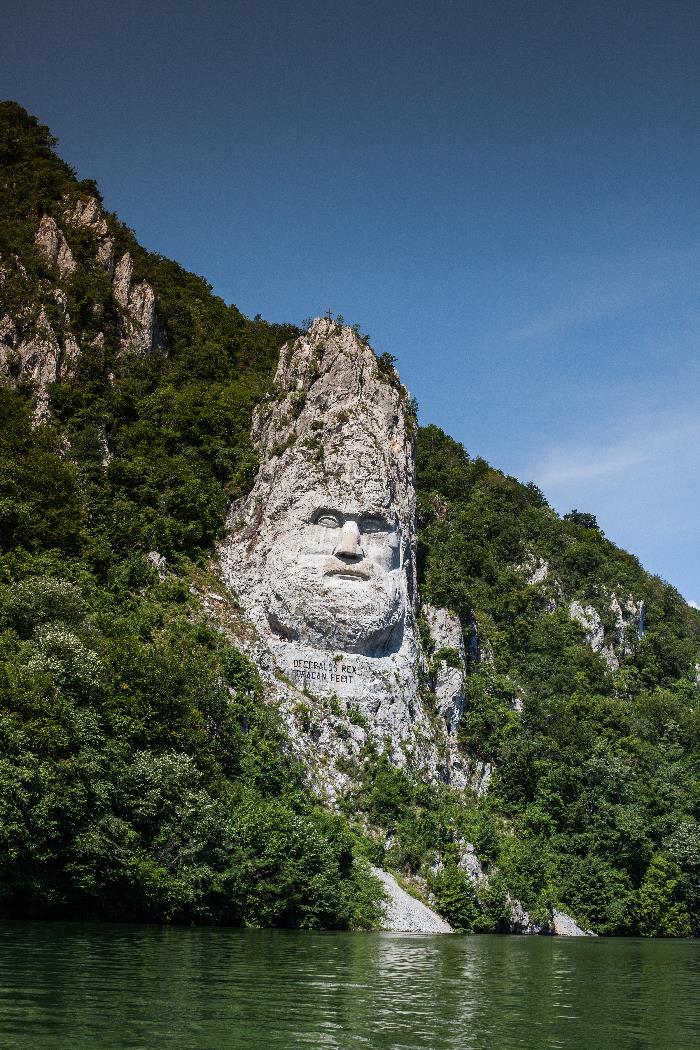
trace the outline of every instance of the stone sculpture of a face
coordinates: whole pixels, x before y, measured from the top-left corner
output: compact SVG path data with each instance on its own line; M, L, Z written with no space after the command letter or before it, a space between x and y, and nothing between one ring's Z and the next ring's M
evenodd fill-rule
M320 489L292 506L277 532L267 558L267 578L269 582L269 623L275 633L319 647L336 647L346 652L375 654L385 651L400 642L400 628L403 622L406 598L402 561L402 539L396 518L384 509L360 500L338 501Z
M405 415L406 393L382 373L373 352L349 329L318 319L306 334L282 350L275 380L277 394L260 407L252 434L262 462L253 490L233 516L231 537L221 552L225 578L240 595L257 627L277 640L325 653L351 653L380 658L398 652L412 627L411 591L414 527L413 446Z

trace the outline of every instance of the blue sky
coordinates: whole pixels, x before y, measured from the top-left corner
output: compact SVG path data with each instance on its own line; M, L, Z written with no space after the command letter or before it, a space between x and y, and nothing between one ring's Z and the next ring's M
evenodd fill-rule
M59 152L85 177L96 177L106 201L147 245L208 278L218 293L248 314L295 321L331 308L368 331L376 348L397 355L402 377L420 403L422 422L435 422L497 467L540 485L555 508L594 511L606 533L692 600L700 602L700 412L698 247L700 243L700 10L694 1L404 0L172 2L5 0L0 58L0 94L20 101L60 138Z

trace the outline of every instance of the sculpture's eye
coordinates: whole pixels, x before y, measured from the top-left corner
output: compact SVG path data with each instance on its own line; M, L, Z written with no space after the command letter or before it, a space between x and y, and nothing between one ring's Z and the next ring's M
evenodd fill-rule
M388 527L386 522L382 518L371 516L369 516L362 519L361 524L361 531L363 534L385 532Z
M342 523L339 517L334 514L325 512L327 513L322 513L317 516L314 523L326 528L340 528Z

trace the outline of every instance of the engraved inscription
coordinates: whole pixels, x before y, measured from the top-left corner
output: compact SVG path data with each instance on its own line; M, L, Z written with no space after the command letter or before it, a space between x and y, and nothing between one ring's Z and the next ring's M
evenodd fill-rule
M333 684L352 684L357 674L357 665L340 661L334 662L330 661L295 658L293 662L293 673L297 682L311 682Z

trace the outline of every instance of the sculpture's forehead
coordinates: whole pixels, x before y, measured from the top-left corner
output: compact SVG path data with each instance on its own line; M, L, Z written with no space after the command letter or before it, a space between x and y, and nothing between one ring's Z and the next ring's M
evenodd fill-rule
M344 471L325 469L326 464L303 464L292 465L275 474L269 487L268 508L271 515L307 513L310 509L324 507L339 509L354 514L368 513L372 511L388 514L397 510L397 485L385 472L370 468Z

